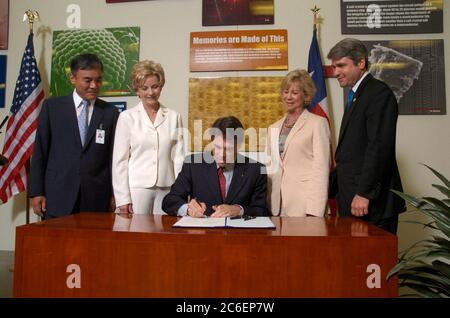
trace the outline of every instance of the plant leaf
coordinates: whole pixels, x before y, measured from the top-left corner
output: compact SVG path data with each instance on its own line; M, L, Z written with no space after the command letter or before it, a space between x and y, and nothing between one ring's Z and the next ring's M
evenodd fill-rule
M436 236L432 236L432 238L436 244L437 244L442 248L448 250L446 251L450 251L450 245L450 241L447 239L443 237L435 235ZM450 257L450 252L449 253L448 257Z
M404 283L402 286L410 288L417 292L420 296L430 298L442 298L442 296L440 294L433 290L427 287L420 284L414 283Z
M430 197L424 197L422 199L432 205L440 211L442 211L450 214L450 206L446 205L445 203L438 199Z
M423 225L423 228L428 228L426 227L433 229L438 230L438 228L432 225L436 222L434 221L427 223L425 223L417 221L411 221L407 220L409 221L402 221L402 223L414 224Z
M445 187L440 185L432 184L433 187L437 189L443 194L447 196L447 198L450 198L450 189L449 189Z
M437 294L443 295L450 296L450 291L447 285L447 288L441 284L437 284L435 280L432 278L428 278L417 276L417 274L413 274L410 276L415 278L413 279L406 279L402 281L398 282L400 287L405 287L410 285L408 284L418 284L423 287L427 288L433 291Z
M438 247L434 247L434 248L428 250L424 250L416 253L410 257L407 263L418 262L423 262L423 263L431 265L434 261L447 259L448 260L449 251Z
M450 282L448 278L444 280L441 276L434 274L424 273L417 271L409 271L399 275L399 285L402 286L406 282L417 282L434 289L438 290L439 292L450 296Z
M444 176L434 169L429 166L425 164L421 163L423 165L433 172L433 174L439 178L445 185L448 188L450 188L450 181L445 178Z
M447 277L450 277L450 265L443 262L439 260L437 260L432 263L433 267L437 269L439 271L444 275Z
M405 223L421 224L426 228L434 229L437 233L426 239L418 241L405 250L399 253L398 263L388 272L387 279L398 274L399 286L409 288L422 297L450 297L450 187L450 183L448 179L432 168L423 164L437 177L444 183L444 186L435 184L431 185L448 198L442 200L432 197L417 198L413 196L398 191L390 190L404 199L409 205L414 207L419 211L433 220L433 221L426 223L415 221L405 221Z
M435 211L427 211L423 210L423 213L433 218L436 222L436 226L448 237L450 237L450 220L449 216L440 213Z
M422 200L416 198L412 196L401 192L396 190L391 189L392 193L393 192L402 198L410 204L416 207L418 207L418 206Z

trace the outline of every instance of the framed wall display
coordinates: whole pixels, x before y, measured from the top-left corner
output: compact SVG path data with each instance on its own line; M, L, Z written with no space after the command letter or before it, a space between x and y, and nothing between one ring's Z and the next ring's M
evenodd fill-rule
M9 18L9 0L0 0L0 50L4 50L8 49L8 40Z
M399 106L399 114L404 115L432 114L439 115L446 114L445 68L444 49L444 40L403 40L389 41L385 41L363 41L369 52L370 73L375 77L387 83L393 91L397 99Z
M0 108L4 108L5 106L5 100L6 82L6 74L7 60L7 56L5 55L0 55Z
M114 3L129 2L145 1L149 1L147 0L106 0L106 3Z
M430 1L418 0L341 0L341 26L343 34L397 34L436 33L443 33L443 0L432 0Z
M127 102L125 101L109 101L109 103L118 109L119 113L125 111L127 108Z
M267 24L274 24L274 0L238 0L240 1L232 0L203 0L202 11L202 26L229 25L244 25Z
M191 32L190 39L190 72L227 71L252 70L288 70L288 35L286 29L272 30L253 30L231 31L201 32Z
M285 111L280 96L280 84L283 77L269 77L232 77L210 78L189 78L189 108L188 125L191 138L190 143L191 151L203 151L211 141L205 137L205 132L218 117L227 116L232 114L240 119L246 131L245 150L252 152L264 151L266 140L265 132L267 127L283 116Z
M59 31L54 31L53 36L53 44L51 76L51 96L62 96L70 93L73 89L68 78L70 71L69 65L72 58L79 54L88 52L97 54L104 64L104 70L102 87L100 91L100 96L123 96L136 95L131 88L130 77L132 66L139 61L140 33L140 27L120 27L118 28L92 29L83 29Z

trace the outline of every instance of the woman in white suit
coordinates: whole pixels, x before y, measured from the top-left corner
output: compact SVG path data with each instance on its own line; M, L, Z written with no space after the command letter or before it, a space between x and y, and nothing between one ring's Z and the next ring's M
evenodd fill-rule
M327 208L328 188L330 157L330 134L329 125L326 119L310 112L305 108L312 100L316 91L315 85L306 70L293 70L281 82L281 95L283 104L287 110L286 115L269 127L266 150L268 158L268 200L273 215L290 216L312 216L323 217Z
M162 200L169 191L181 168L184 158L184 151L181 116L175 111L166 107L159 102L161 91L165 83L164 71L161 65L152 61L144 60L134 65L131 76L133 88L140 99L140 103L134 107L121 113L117 123L113 153L112 172L113 185L116 204L121 213L154 214L164 214L161 207Z

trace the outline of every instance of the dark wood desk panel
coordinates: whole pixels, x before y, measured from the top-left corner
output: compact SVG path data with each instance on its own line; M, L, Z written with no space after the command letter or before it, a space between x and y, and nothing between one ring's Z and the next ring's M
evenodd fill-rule
M252 229L189 229L171 228L177 217L133 215L132 219L109 213L83 213L76 215L17 227L14 281L14 297L289 297L397 297L397 279L386 282L385 277L397 261L397 240L395 236L359 220L351 218L271 218L276 226L276 230ZM366 281L370 274L366 270L371 263L381 267L381 288L368 289ZM79 265L81 288L68 289L66 282L69 276L66 268L71 264Z

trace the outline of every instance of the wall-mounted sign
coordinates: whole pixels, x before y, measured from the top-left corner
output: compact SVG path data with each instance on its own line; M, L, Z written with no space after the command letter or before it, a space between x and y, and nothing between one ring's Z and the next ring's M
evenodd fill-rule
M390 86L397 99L399 107L399 114L406 115L414 114L439 115L446 114L445 68L444 57L444 40L392 40L390 41L363 41L369 52L370 73L375 77L383 81Z
M9 17L9 0L0 0L0 50L4 50L8 49L8 39Z
M131 88L130 77L132 66L139 61L140 33L140 27L119 27L117 28L91 29L81 29L58 31L53 32L52 66L51 73L51 96L61 96L69 94L73 89L68 78L70 71L70 62L76 55L84 53L96 53L101 60L104 66L103 81L99 96L121 96L136 95Z
M202 11L202 26L225 25L245 25L268 24L274 24L274 0L238 0L240 1L232 0L203 0Z
M288 45L287 30L247 30L245 31L194 32L191 32L190 39L190 72L211 71L228 71L251 70L288 70Z
M114 3L129 2L143 1L147 1L145 0L106 0L106 3Z
M6 82L6 74L7 60L7 56L5 55L0 55L0 108L4 108L5 106L5 100Z
M411 34L420 33L443 33L443 0L432 0L428 1L420 0L400 0L396 1L388 0L341 0L341 25L343 34L403 34L407 33Z
M119 113L120 113L126 110L127 108L127 102L125 101L109 101L109 103L118 109Z
M203 151L211 141L205 133L218 117L233 115L239 118L248 134L245 143L245 151L253 152L264 151L266 142L266 135L262 133L268 126L278 120L286 113L281 101L280 92L280 84L283 77L265 77L231 77L209 78L190 78L189 83L189 114L188 125L191 138L190 151Z

